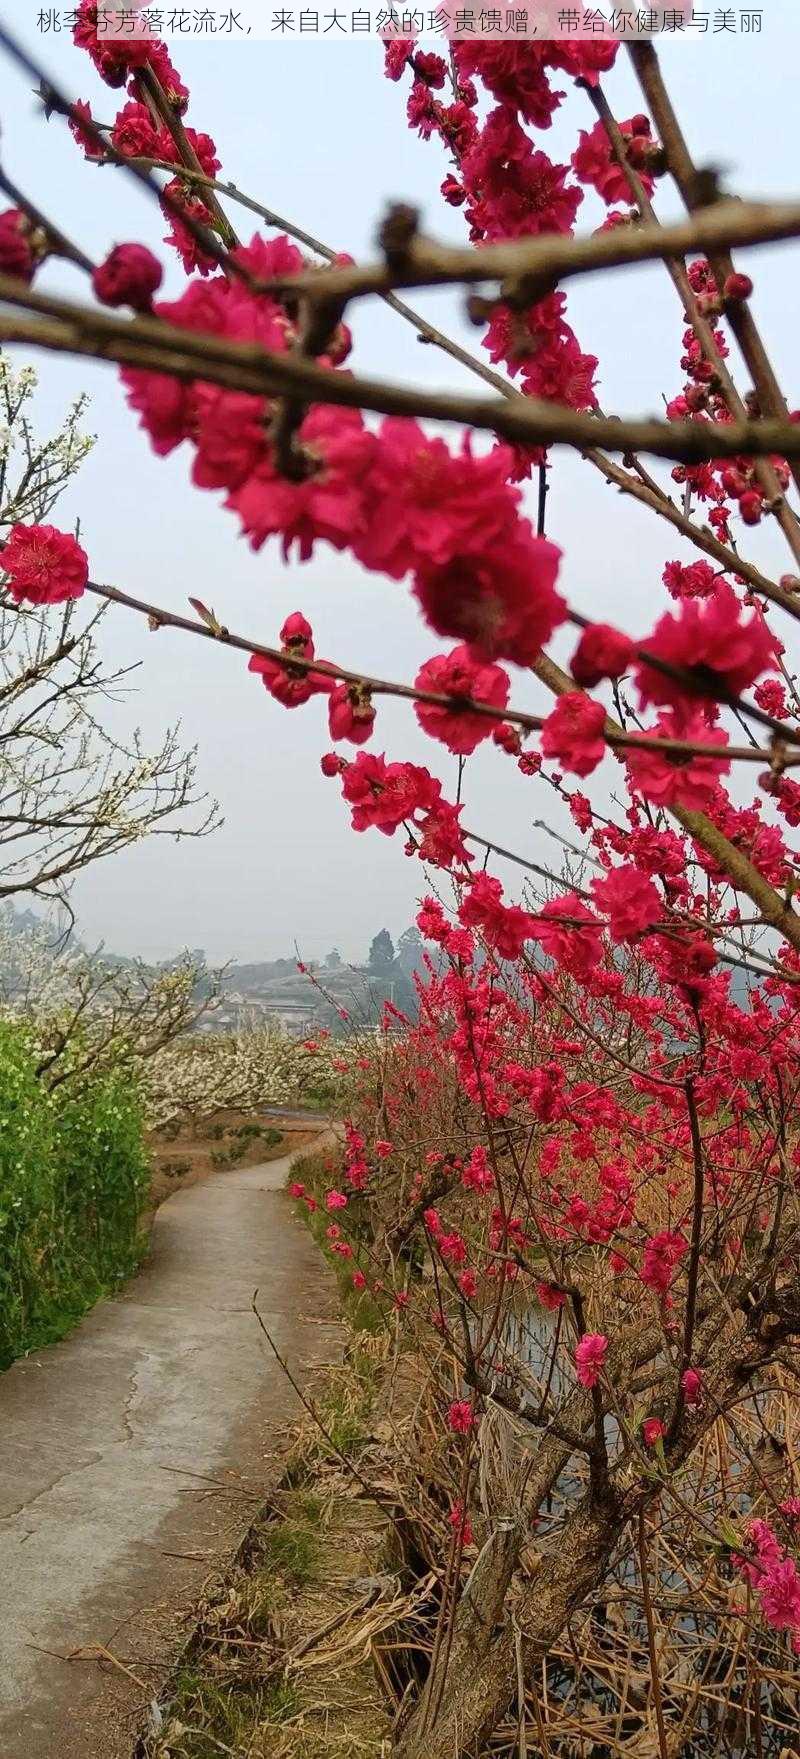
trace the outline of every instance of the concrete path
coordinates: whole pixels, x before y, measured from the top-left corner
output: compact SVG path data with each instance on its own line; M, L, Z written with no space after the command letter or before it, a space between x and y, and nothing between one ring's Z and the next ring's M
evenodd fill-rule
M14 1365L0 1380L0 1756L4 1759L130 1759L133 1731L188 1633L186 1617L203 1581L233 1548L280 1474L281 1433L298 1412L298 1402L260 1333L250 1305L256 1287L265 1323L299 1377L336 1357L339 1345L331 1287L321 1257L283 1192L290 1155L261 1167L221 1173L171 1197L157 1212L148 1264L117 1298L98 1305L68 1340Z

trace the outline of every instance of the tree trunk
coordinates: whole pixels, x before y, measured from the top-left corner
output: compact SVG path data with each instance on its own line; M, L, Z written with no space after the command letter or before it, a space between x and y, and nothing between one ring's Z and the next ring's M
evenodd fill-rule
M526 1675L548 1652L572 1616L601 1585L612 1550L628 1524L663 1492L659 1477L643 1475L635 1455L612 1476L607 1497L600 1498L590 1491L565 1523L555 1552L547 1556L535 1577L524 1585L515 1607L515 1619L522 1632L522 1658ZM488 1645L454 1641L445 1685L433 1723L426 1728L424 1700L396 1747L397 1759L460 1759L479 1754L513 1699L517 1686L517 1654L509 1620ZM747 1381L773 1354L775 1327L768 1342L738 1314L724 1320L718 1309L706 1322L695 1341L714 1400L684 1414L666 1458L670 1477L684 1464L723 1409L740 1395ZM789 1330L798 1331L797 1289L789 1302ZM662 1416L670 1412L675 1389L671 1384Z

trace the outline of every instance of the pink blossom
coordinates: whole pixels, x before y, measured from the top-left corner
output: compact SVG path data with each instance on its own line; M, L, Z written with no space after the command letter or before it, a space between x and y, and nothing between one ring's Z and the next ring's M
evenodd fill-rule
M424 563L416 572L414 590L428 623L438 633L467 643L482 659L507 659L524 666L532 664L564 616L564 605L555 588L561 552L548 540L535 537L526 521L521 521L506 544L468 553L441 563Z
M578 1379L583 1386L590 1389L597 1385L606 1357L610 1341L604 1334L594 1333L587 1333L580 1340L575 1351L575 1360Z
M92 284L98 299L110 306L129 304L134 310L146 312L150 309L153 296L161 284L163 273L160 263L148 248L138 242L116 246L93 272Z
M18 522L13 527L0 553L0 569L7 577L7 588L18 603L25 600L34 604L56 604L82 596L88 577L88 560L85 552L73 536L51 525L27 525Z
M414 47L414 40L397 38L384 42L385 70L386 77L395 82L399 81L407 68L410 54Z
M481 1192L485 1192L493 1188L495 1181L493 1172L487 1160L486 1152L482 1146L478 1145L472 1150L470 1158L462 1170L461 1181L464 1188Z
M556 1311L565 1305L567 1297L563 1290L559 1289L552 1284L544 1281L537 1281L535 1286L536 1296L542 1306L549 1311Z
M265 687L273 697L285 707L291 709L303 705L316 693L326 693L331 690L333 680L329 674L315 672L308 668L293 666L291 662L291 648L286 648L287 659L283 661L258 653L252 654L248 664L248 670L261 676Z
M592 688L605 678L617 679L626 671L634 656L634 645L628 636L608 624L596 623L583 630L571 663L571 672L577 684L584 688Z
M581 776L589 775L600 763L605 751L605 733L606 711L601 703L593 701L580 690L560 696L555 707L545 721L541 733L541 747L545 757L557 760L565 769Z
M687 1407L693 1407L699 1405L702 1394L702 1371L690 1367L684 1373L681 1380L681 1385Z
M465 1263L467 1256L467 1250L466 1243L460 1233L455 1230L449 1233L440 1233L437 1242L439 1250L444 1261L449 1264L460 1265Z
M244 483L233 491L226 502L239 516L252 548L258 550L270 535L280 535L284 557L295 547L301 561L311 557L316 542L323 538L338 550L352 545L368 523L365 475L375 442L358 411L317 404L305 418L298 439L308 458L308 472L301 481L292 481L277 470L274 461L267 453Z
M473 452L471 439L466 438L459 453L452 453L443 438L428 436L416 421L403 417L388 417L381 423L368 463L365 487L374 515L365 529L356 533L354 547L358 559L367 567L400 578L414 568L443 566L489 550L513 536L518 523L519 491L508 484L512 454L500 444L481 456Z
M629 940L651 928L662 917L663 909L659 895L652 881L630 864L625 864L592 881L591 890L598 908L607 917L612 937L619 942Z
M71 107L71 113L68 119L68 126L73 137L82 148L85 156L88 160L101 161L106 156L102 138L98 139L92 129L87 125L94 121L90 105L83 100L76 100Z
M671 596L676 599L691 598L707 598L716 591L720 578L719 572L702 558L690 564L682 564L676 561L670 562L665 567L662 578Z
M475 1419L475 1414L471 1403L465 1399L451 1402L448 1410L447 1417L449 1428L455 1433L468 1434L474 1425Z
M573 167L580 181L590 184L608 205L631 201L631 191L625 169L617 164L604 122L600 119L590 131L582 130L579 137L579 145L572 159ZM623 136L640 140L648 136L650 124L645 116L637 116L619 124ZM639 173L647 194L652 194L653 180L646 170L640 168Z
M335 740L346 739L353 744L360 745L368 741L372 734L376 716L376 712L367 688L361 684L333 683L329 698L328 710L330 736Z
M535 41L520 43L476 39L453 42L459 77L476 73L498 102L518 110L523 120L541 129L549 128L554 113L561 101L561 95L551 90L544 61L544 46Z
M764 1616L767 1622L776 1630L800 1628L800 1577L794 1560L787 1557L778 1562L771 1564L763 1580L757 1587Z
M13 208L0 213L0 272L28 283L32 282L37 260L31 241L31 227L26 215L19 209Z
M705 675L708 679L707 695L713 696L717 688L739 695L775 662L776 640L760 613L745 616L734 588L723 579L712 597L706 600L680 600L677 612L665 614L643 645L650 654L674 667L697 669L701 694ZM640 702L683 706L688 692L682 683L641 660L635 670Z
M660 1294L665 1294L671 1284L675 1270L688 1249L687 1243L681 1235L664 1229L651 1237L646 1244L640 1275L642 1282Z
M157 129L146 106L138 101L131 101L123 106L115 119L111 135L111 143L116 152L127 157L140 157L173 161L176 157L176 151L169 133L164 128Z
M342 792L352 809L353 828L360 831L373 824L387 835L392 833L417 810L429 810L439 804L442 786L426 770L414 765L397 763L387 764L385 757L374 753L359 752L353 762L347 765L342 777Z
M571 232L583 194L569 176L569 166L555 163L543 152L536 149L509 106L502 106L490 112L482 128L476 132L460 164L469 199L468 213L472 226L488 238L529 236L542 233Z
M679 805L692 810L706 810L716 795L720 776L730 771L730 760L724 756L701 754L673 756L668 752L646 747L630 747L626 754L628 772L635 787L650 800L665 806ZM714 724L714 716L699 706L688 703L660 715L654 727L643 729L649 735L719 748L728 744L728 733Z
M547 955L577 977L586 978L597 963L601 952L601 925L582 899L573 891L547 901L537 919L532 919L529 931L531 938L538 940Z
M459 917L466 927L479 930L485 940L503 958L517 958L526 940L531 936L531 916L518 905L505 905L502 901L503 894L501 882L493 876L482 873L472 879L459 907Z
M457 698L476 700L503 709L509 699L509 676L498 666L474 660L468 645L460 644L447 655L436 655L422 666L415 679L415 687L419 690ZM420 724L432 737L442 740L453 753L470 755L479 743L490 736L496 724L490 716L477 714L455 704L448 708L417 701L414 711Z

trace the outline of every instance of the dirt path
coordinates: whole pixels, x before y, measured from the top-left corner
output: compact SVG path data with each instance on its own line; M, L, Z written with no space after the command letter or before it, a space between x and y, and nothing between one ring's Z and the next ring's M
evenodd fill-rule
M231 1549L280 1473L281 1432L298 1411L297 1400L260 1333L250 1306L255 1288L267 1328L300 1377L333 1358L339 1347L332 1290L320 1256L282 1191L291 1156L267 1164L221 1173L172 1196L156 1214L149 1262L117 1299L101 1303L66 1341L13 1366L0 1380L0 1754L3 1759L130 1759L132 1732L184 1639L184 1616L204 1579ZM111 1651L118 1662L97 1659L98 1646ZM62 1660L79 1648L89 1654Z

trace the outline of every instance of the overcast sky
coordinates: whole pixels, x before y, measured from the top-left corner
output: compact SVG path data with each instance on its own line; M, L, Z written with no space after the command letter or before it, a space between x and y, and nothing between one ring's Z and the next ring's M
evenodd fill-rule
M329 746L321 699L290 715L271 700L238 655L164 631L155 636L122 610L105 619L109 659L142 662L120 724L138 725L152 742L165 723L180 718L186 743L198 745L201 783L220 800L226 823L211 839L177 844L162 838L96 865L76 885L74 897L84 935L119 950L160 958L182 946L204 946L213 959L275 957L297 942L310 958L335 945L356 959L379 927L402 932L425 885L420 866L404 857L401 838L353 834L337 786L319 775L319 754ZM157 460L126 408L114 368L41 356L38 418L46 430L78 390L87 389L98 445L54 517L65 527L79 514L93 575L171 608L185 609L188 593L211 603L232 629L273 642L287 612L300 607L314 624L318 652L384 675L407 677L441 644L425 633L406 586L366 575L352 562L320 546L312 563L285 565L272 545L253 555L218 497L190 488L188 450ZM446 165L438 144L418 142L405 125L405 92L382 77L382 53L369 42L188 43L175 58L192 91L190 121L214 134L226 177L333 247L366 256L387 198L418 204L429 232L461 240L463 223L437 193ZM795 0L766 0L762 36L720 36L664 48L663 64L695 157L722 168L731 188L748 195L798 193L794 77L800 46L800 13ZM554 459L547 530L564 549L562 580L576 609L619 618L632 633L644 633L666 601L660 578L665 560L690 553L650 514L618 499L588 465L559 453ZM2 66L2 137L5 168L95 256L132 237L158 247L163 226L155 208L117 172L89 167L57 118L45 125L24 77ZM681 312L664 270L644 268L579 283L569 289L569 315L584 347L601 357L600 399L607 412L654 412L680 388ZM531 821L569 825L546 783L517 776L514 764L489 748L467 766L465 820L470 827L537 859L551 861L557 850ZM355 320L355 368L450 387L476 383L378 303L359 307ZM800 402L797 336L799 247L778 245L747 257L757 283L757 313L791 402ZM0 11L73 95L89 97L100 120L111 119L118 95L103 88L66 38L38 37L34 0L0 0ZM428 763L453 795L455 759L419 733L407 706L382 703L372 749ZM569 158L577 128L593 122L586 96L571 89L556 125L540 142L553 157ZM478 349L455 295L439 293L416 301L444 328ZM605 87L618 117L642 106L623 54ZM82 295L82 278L63 264L50 264L36 285ZM788 566L773 540L758 533L747 549L781 571ZM517 673L512 686L517 707L541 706L536 682ZM578 224L589 230L602 219L601 206L588 194ZM662 217L679 210L663 185L657 196ZM180 290L181 278L165 250L169 292ZM249 217L236 210L236 224L249 237ZM606 758L607 787L614 788L614 762Z

